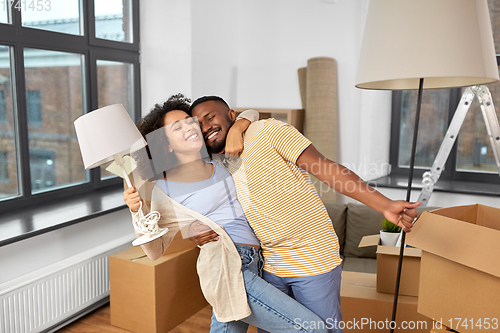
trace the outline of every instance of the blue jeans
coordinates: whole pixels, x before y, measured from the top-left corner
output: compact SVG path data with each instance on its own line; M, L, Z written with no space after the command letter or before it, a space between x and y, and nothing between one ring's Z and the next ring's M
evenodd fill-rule
M340 305L341 267L340 265L331 271L321 274L303 277L289 277L281 278L272 274L267 272L263 272L263 278L268 282L286 294L292 297L322 318L326 324L329 333L342 333L340 321L342 321L342 315ZM264 333L260 329L258 333Z
M242 271L245 284L248 301L252 314L242 320L223 323L217 321L213 314L210 332L218 332L228 333L239 332L243 333L247 331L249 324L270 332L327 332L325 323L315 314L304 306L271 285L262 279L261 275L263 264L263 258L260 251L250 246L235 244L242 261Z

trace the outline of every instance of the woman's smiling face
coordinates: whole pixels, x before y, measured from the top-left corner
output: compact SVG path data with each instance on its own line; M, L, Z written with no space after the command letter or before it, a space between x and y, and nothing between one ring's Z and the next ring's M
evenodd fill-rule
M169 142L169 147L176 153L186 153L199 152L204 143L203 137L201 133L201 130L195 118L190 117L186 112L178 110L174 110L166 113L164 120L165 132Z

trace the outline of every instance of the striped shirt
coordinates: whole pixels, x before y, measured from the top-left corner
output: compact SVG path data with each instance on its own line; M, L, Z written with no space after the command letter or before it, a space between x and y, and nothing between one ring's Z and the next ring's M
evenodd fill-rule
M299 155L312 143L292 126L273 119L267 119L252 123L245 133L244 150L241 156L242 163L229 171L233 174L238 196L250 225L260 240L265 260L264 270L280 277L293 277L317 275L330 271L341 263L338 240L331 220L306 171L295 165Z

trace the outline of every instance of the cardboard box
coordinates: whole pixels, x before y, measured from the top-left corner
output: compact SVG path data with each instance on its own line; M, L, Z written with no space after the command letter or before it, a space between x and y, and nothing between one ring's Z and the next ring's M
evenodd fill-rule
M380 235L371 235L369 236L364 236L360 242L359 247L377 246L377 292L394 294L395 290L399 257L400 247L386 246L380 245ZM399 295L413 296L418 297L420 269L421 250L416 248L410 248L406 247L404 251L403 263L402 267L399 291Z
M453 330L452 330L448 328L443 325L441 328L435 328L431 329L430 333L445 333L458 332Z
M384 293L378 293L376 290L376 274L342 271L341 298L341 306L343 317L343 321L345 325L344 332L388 332L389 330L386 325L391 321L394 296ZM414 332L429 333L433 325L431 319L425 317L417 312L417 297L405 296L402 295L398 297L398 304L396 318L396 327L395 332ZM356 322L359 326L353 326ZM363 321L366 325L361 325Z
M407 235L407 243L422 250L418 312L462 333L483 331L488 332L500 330L500 209L476 204L447 208L422 213L414 225L412 232ZM485 328L485 320L489 321L489 328ZM496 328L492 326L496 321Z
M153 261L148 258L140 247L130 247L109 257L111 318L111 324L134 332L167 332L206 306L208 306L200 288L196 265L199 249L189 242L180 240L172 243L165 254L159 260Z

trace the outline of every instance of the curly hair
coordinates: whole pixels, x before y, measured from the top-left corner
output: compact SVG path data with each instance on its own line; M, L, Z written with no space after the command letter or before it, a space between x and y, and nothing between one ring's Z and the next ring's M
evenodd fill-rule
M139 174L143 179L151 181L163 178L168 170L177 164L175 154L167 152L168 140L165 131L160 129L164 127L164 122L165 116L169 111L180 110L189 114L190 104L191 100L180 93L172 96L162 104L155 104L154 108L144 117L137 122L137 127L144 138L148 143L145 150L141 149L133 156L137 163Z

